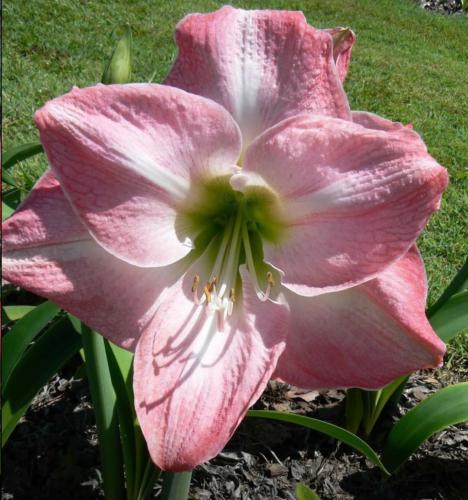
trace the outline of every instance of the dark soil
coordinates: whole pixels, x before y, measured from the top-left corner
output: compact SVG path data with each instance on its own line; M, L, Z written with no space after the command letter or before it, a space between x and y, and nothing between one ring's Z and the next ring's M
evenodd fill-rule
M384 482L378 469L352 450L323 435L296 426L258 419L246 419L220 456L194 470L190 498L203 500L212 499L294 499L294 487L297 482L304 482L317 491L321 499L366 499L391 500L468 499L468 423L449 428L430 439L397 474ZM3 499L75 499L102 498L98 446L93 413L86 382L64 371L52 379L36 398L32 407L11 437L4 450L3 464L4 470ZM343 423L343 391L304 392L273 381L255 408L274 409L312 416L339 424ZM396 418L429 394L453 381L443 380L444 372L439 371L413 375L399 406L386 415L372 441L377 448L384 432ZM155 489L155 499L160 489L159 484Z

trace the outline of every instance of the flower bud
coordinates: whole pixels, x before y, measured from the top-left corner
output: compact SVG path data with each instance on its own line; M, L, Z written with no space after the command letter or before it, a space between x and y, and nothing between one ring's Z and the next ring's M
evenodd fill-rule
M344 27L340 27L333 30L331 34L332 34L333 44L333 55L336 62L339 55L345 50L349 47L349 44L354 42L354 35L352 31L348 28Z
M105 84L120 84L129 83L131 79L132 51L132 36L130 27L126 25L124 35L119 39L103 73L101 81Z

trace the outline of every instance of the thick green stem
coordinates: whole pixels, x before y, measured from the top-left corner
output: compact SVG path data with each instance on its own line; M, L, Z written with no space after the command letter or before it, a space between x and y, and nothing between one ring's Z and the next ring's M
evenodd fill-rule
M186 500L188 497L192 473L191 470L190 472L172 473L168 472L164 473L163 486L161 500Z

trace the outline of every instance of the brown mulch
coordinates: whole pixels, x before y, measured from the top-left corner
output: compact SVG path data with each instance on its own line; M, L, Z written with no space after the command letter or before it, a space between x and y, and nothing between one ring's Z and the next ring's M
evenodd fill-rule
M451 427L428 440L403 468L388 480L383 480L379 470L351 449L324 435L297 426L253 418L245 420L220 456L196 469L193 474L190 498L203 500L248 499L293 499L296 482L304 482L317 491L321 499L427 500L432 499L463 500L468 498L468 423ZM94 418L86 381L73 376L76 366L54 377L35 399L34 403L5 446L3 458L3 499L63 499L65 494L68 499L102 498L102 481L99 469L99 456ZM344 391L302 391L273 381L254 408L289 411L322 419L343 425ZM386 429L403 413L433 392L454 380L447 380L444 370L413 375L399 405L386 414L373 439L373 445L378 448ZM161 487L157 485L153 493L156 499Z

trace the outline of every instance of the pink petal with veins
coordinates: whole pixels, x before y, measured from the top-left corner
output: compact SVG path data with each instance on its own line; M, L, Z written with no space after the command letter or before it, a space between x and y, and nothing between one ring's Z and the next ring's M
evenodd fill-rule
M258 398L266 386L284 346L287 311L286 306L259 302L249 282L244 287L244 298L236 304L233 315L226 320L224 331L219 330L216 313L210 316L205 306L196 306L191 299L191 279L189 274L166 291L155 316L155 328L143 335L136 349L134 369L134 390L137 415L153 461L164 470L178 471L189 470L219 453L227 442L245 415L248 409Z
M50 101L36 113L35 120L52 168L72 206L98 243L115 256L130 263L144 267L161 266L177 261L190 251L192 234L177 218L177 207L183 203L193 181L203 175L227 173L231 171L240 154L240 138L237 125L222 107L206 99L164 86L145 84L127 85L100 85L84 89L76 88L66 95Z
M309 298L298 296L291 292L287 293L287 299L291 308L290 325L286 348L280 359L274 376L299 387L318 388L359 387L369 389L376 389L389 383L397 377L419 369L440 366L445 349L444 344L434 332L425 315L425 306L427 286L423 263L416 248L412 247L408 254L376 278L362 285L339 292Z
M247 11L226 6L211 14L193 14L186 17L177 25L176 40L179 50L178 57L164 83L213 99L230 111L241 128L245 146L261 132L287 117L306 111L349 119L349 106L333 58L333 43L329 34L309 26L301 12L265 10L255 10Z
M162 289L173 281L174 266L162 269L147 269L134 266L112 256L97 244L75 214L52 173L48 171L37 183L19 210L3 224L3 277L8 281L53 301L114 342L132 351L141 333L151 322L154 304ZM178 275L182 274L183 270L178 270Z
M375 276L406 253L424 227L429 217L439 206L441 195L447 185L447 172L428 154L424 144L416 133L404 127L390 132L368 129L354 123L333 118L302 115L286 120L264 133L247 149L242 175L254 178L259 176L279 194L283 202L288 223L283 239L278 245L268 244L264 247L266 259L284 273L283 284L295 292L310 296L341 289L361 283Z

